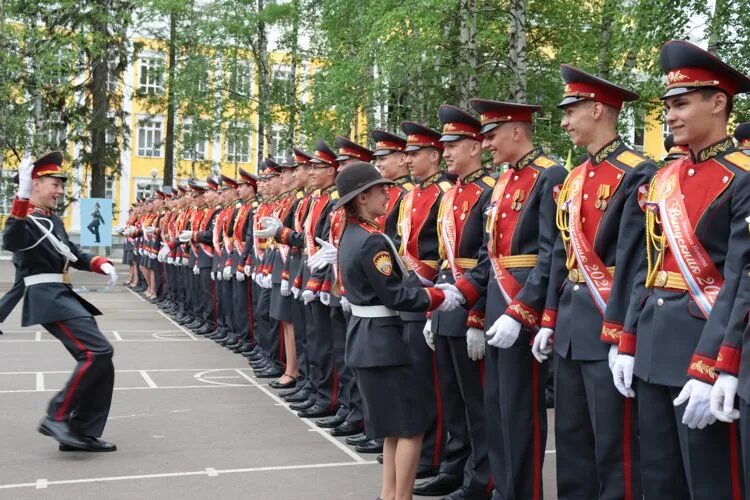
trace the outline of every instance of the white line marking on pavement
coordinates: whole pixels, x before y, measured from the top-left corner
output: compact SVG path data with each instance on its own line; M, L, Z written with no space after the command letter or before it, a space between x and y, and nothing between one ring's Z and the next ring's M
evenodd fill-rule
M196 341L201 339L196 337L193 333L186 329L181 325L180 325L162 311L157 308L156 311L171 323L177 327L181 331L187 334L191 339ZM127 290L132 294L143 301L147 302L135 292L128 288Z
M148 373L144 370L139 370L139 373L146 383L150 388L158 388L157 384L154 381Z
M35 339L33 340L37 341L37 342L42 340L42 332L40 331L36 331L35 334Z
M148 474L121 476L99 477L64 480L37 480L36 482L7 484L0 484L0 490L5 489L14 489L35 487L39 484L44 484L44 488L50 485L61 485L95 483L144 479L151 479L181 477L196 476L209 476L209 469L205 469L200 471L182 472ZM247 473L275 471L299 470L357 466L378 464L374 461L363 461L361 462L345 462L279 466L272 466L237 469L214 470L218 474Z
M112 332L111 332L115 340L120 341L124 340L123 339L117 330L112 330Z
M141 417L152 417L168 415L172 414L183 413L193 411L189 409L178 409L176 410L172 410L168 412L144 413L138 414L134 414L115 416L109 416L107 420L128 418ZM164 437L162 436L151 436L154 437Z
M206 472L209 477L217 477L219 476L219 472L214 468L205 468Z
M201 385L169 386L160 386L153 388L145 386L131 387L115 387L113 391L142 390L155 390L178 389L220 388L227 387L241 387L246 388L254 386L247 384L223 384L219 385L215 384L205 384ZM52 392L59 392L59 389L47 389L43 390L29 389L22 389L20 390L0 390L0 395L5 394L43 393Z
M37 372L36 375L36 391L45 391L44 373L42 372Z
M48 485L48 483L47 479L37 479L34 485L36 489L46 489Z
M366 462L360 455L353 451L328 433L321 433L321 435L349 456L357 463L362 463ZM268 389L257 382L254 378L238 369L235 370L239 375L247 380L254 386L263 392L270 398L277 403L283 403L283 401L275 394ZM316 429L315 423L308 419L299 419L312 429ZM296 416L296 412L287 407L285 407L289 412Z

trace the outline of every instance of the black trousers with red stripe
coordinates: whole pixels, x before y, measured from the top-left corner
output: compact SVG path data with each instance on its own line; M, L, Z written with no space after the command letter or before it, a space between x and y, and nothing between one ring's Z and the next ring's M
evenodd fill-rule
M682 421L686 404L675 407L672 403L682 388L652 384L636 378L635 388L638 402L643 490L646 499L655 498L668 500L687 499L700 500L717 499L738 500L742 498L742 480L740 444L737 425L717 422L701 430L688 428Z
M447 444L444 462L440 468L441 472L453 472L459 466L458 474L463 476L463 486L471 492L488 491L490 479L484 409L483 382L483 361L472 361L468 356L466 338L438 335L434 335L441 395L447 431L450 437Z
M610 369L607 361L579 361L556 356L555 367L555 431L558 499L642 499L640 477L636 408L635 401L621 396L614 386Z
M539 364L531 353L529 346L530 333L524 329L514 345L506 349L500 349L487 345L485 357L485 406L490 466L494 483L494 498L506 500L541 500L543 496L542 466L544 458L547 434L547 415L545 401L545 388L548 370L548 363Z
M63 343L67 350L78 362L70 379L65 386L49 403L47 412L50 418L60 421L67 421L73 430L83 435L97 438L101 436L105 427L111 404L114 382L113 349L111 343L103 336L93 317L81 317L42 325L47 331Z
M311 323L307 333L307 350L310 366L310 377L314 383L317 393L316 404L332 408L338 408L339 381L334 359L334 342L332 330L330 307L323 304L317 299L309 304L311 315Z
M348 318L344 313L341 307L330 306L331 316L331 333L333 341L333 356L338 382L339 390L337 415L351 422L363 422L362 405L362 399L353 369L345 365L345 348Z

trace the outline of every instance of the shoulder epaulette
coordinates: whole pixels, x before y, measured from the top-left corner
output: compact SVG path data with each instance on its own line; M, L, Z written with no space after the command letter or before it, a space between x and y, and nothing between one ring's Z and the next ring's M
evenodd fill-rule
M544 155L540 155L542 156L537 157L533 162L535 166L542 168L546 168L551 167L556 165L556 162L548 157Z
M405 182L402 186L405 190L409 191L414 189L415 187L415 185L411 182Z
M488 175L482 177L482 181L487 185L490 187L494 187L496 183L496 179Z
M735 152L725 155L724 158L725 159L732 164L745 171L750 170L750 157L744 153L740 151L735 151Z
M297 199L301 199L305 197L305 193L301 190L299 190L298 192L297 190L296 197Z
M453 187L453 184L448 181L440 181L438 184L438 185L443 192L447 191Z
M635 152L627 150L619 154L616 158L616 160L632 168L634 168L640 164L647 161L647 158Z
M332 200L336 200L340 197L338 192L337 190L330 193L330 199Z

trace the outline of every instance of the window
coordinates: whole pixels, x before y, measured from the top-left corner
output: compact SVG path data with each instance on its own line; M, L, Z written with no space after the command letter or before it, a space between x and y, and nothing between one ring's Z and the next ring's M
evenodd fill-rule
M272 71L272 91L277 101L283 104L288 104L292 102L294 97L294 86L292 80L292 76L291 69L286 66L275 66Z
M250 154L250 129L248 125L241 124L228 127L227 132L227 145L226 162L245 163L249 162Z
M114 179L112 178L108 178L107 180L106 178L105 191L105 198L107 199L114 200Z
M16 185L13 181L13 178L17 172L14 170L3 170L0 175L0 220L4 220L4 216L9 215L12 207Z
M633 146L636 151L643 152L644 148L645 132L645 120L642 114L636 114L634 118L633 139Z
M148 118L138 121L137 128L138 146L137 151L137 155L143 157L162 157L162 123L160 119L151 119Z
M67 128L61 117L60 113L54 112L48 113L48 117L42 124L42 128L40 136L43 143L43 149L65 149L67 137Z
M153 95L164 93L164 80L165 64L164 57L160 55L150 55L146 56L142 56L140 60L140 70L139 93Z
M108 61L108 79L107 84L108 92L112 93L116 93L118 91L119 83L119 77L117 71L118 61Z
M270 150L271 156L276 163L281 163L285 161L287 152L283 143L285 133L284 126L275 123L272 127L270 138Z
M141 197L151 196L153 190L162 185L163 185L162 179L156 178L157 179L147 178L135 178L136 198Z
M243 95L251 95L252 75L252 70L250 62L245 60L237 60L232 62L229 72L229 87L231 91Z
M199 129L190 122L185 122L182 126L182 159L187 160L197 160L201 161L206 159L206 139Z

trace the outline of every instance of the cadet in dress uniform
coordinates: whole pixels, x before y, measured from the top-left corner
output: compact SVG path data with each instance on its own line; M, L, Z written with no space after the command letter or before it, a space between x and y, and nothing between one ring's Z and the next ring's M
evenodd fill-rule
M547 434L547 422L544 390L548 371L546 362L537 363L528 347L539 325L547 294L550 260L556 232L555 218L556 206L555 194L560 188L567 174L565 169L533 145L531 125L533 113L540 111L541 106L473 99L470 104L481 115L483 147L491 153L495 165L510 164L493 189L485 235L487 254L475 268L467 272L456 284L470 305L486 294L487 308L485 320L489 340L485 355L485 409L490 464L494 483L493 499L542 499L543 495L541 474Z
M422 434L430 422L429 412L421 397L421 390L397 310L426 311L439 306L445 298L442 291L415 286L405 286L406 270L397 253L395 245L379 229L374 219L385 214L387 209L387 193L382 184L393 182L383 178L370 163L356 163L347 167L337 179L337 187L341 196L337 208L346 207L348 219L341 241L339 258L342 284L352 308L352 317L347 330L346 365L354 367L363 397L366 432L370 437L385 438L382 498L411 499L414 479L416 474Z
M466 458L462 486L445 498L452 499L487 498L490 484L483 397L484 316L485 298L481 296L468 312L464 309L434 313L425 328L426 335L433 335L437 357L438 371L448 433L461 443ZM495 181L481 165L481 122L466 112L449 104L440 107L438 115L443 125L443 134L440 139L444 147L443 157L448 167L448 172L458 177L456 184L441 199L438 226L442 262L437 279L438 284L452 284L464 274L476 266L484 251L483 241L486 215Z
M750 91L750 80L703 49L683 41L669 41L661 47L660 63L667 76L667 90L663 97L667 120L677 143L688 145L690 155L667 165L655 175L648 190L646 227L648 260L640 265L614 370L614 383L623 394L638 395L643 489L647 498L740 498L742 494L735 424L716 423L710 411L709 395L717 376L715 367L744 265L750 256L750 236L745 218L750 214L750 162L747 156L736 150L726 128L734 94ZM633 373L636 377L635 387L631 387Z
M571 171L559 195L557 213L558 235L552 259L549 291L540 331L534 338L533 350L540 359L547 354L554 329L555 373L555 428L558 494L559 498L641 498L635 406L611 387L609 357L615 357L635 273L634 264L643 259L644 235L642 229L644 210L640 200L657 165L627 147L616 133L616 124L623 102L637 100L637 94L568 65L562 65L561 74L566 83L564 97L559 106L563 108L562 126L577 146L586 147L589 159Z
M180 232L178 238L183 248L183 254L184 278L187 284L187 312L184 318L180 319L179 323L192 330L196 330L203 326L202 315L202 308L208 305L203 303L203 292L200 286L199 270L197 266L198 256L198 243L193 240L193 228L197 229L204 214L204 193L208 188L206 184L191 178L188 182L188 186L192 194L192 202L187 214L185 223Z
M72 376L63 389L50 400L47 412L39 427L39 432L52 437L59 442L61 451L87 451L98 452L115 451L115 445L99 439L105 427L110 407L114 381L113 348L101 332L92 316L101 314L98 309L73 292L68 280L68 267L109 275L108 285L116 285L117 274L112 264L107 259L82 252L69 239L62 221L55 213L58 198L63 195L66 176L61 167L63 159L61 152L52 152L33 162L27 158L18 167L18 190L3 235L3 247L12 252L18 280L15 289L24 293L10 291L11 301L3 300L3 308L11 309L23 297L22 326L41 324L48 332L61 341L77 362Z
M235 211L236 191L237 182L229 176L222 174L219 177L221 182L218 209L219 209L213 229L213 237L214 256L213 275L217 306L217 333L209 337L216 342L223 345L233 338L231 312L232 276L225 277L225 269L229 266L231 270L231 255L232 245L227 233Z
M683 158L689 154L689 149L683 145L679 145L674 143L674 136L670 132L664 140L664 148L667 153L663 160L665 165L672 161Z

